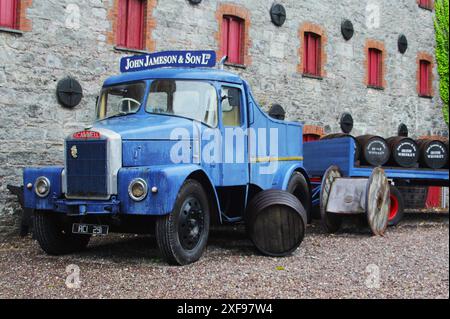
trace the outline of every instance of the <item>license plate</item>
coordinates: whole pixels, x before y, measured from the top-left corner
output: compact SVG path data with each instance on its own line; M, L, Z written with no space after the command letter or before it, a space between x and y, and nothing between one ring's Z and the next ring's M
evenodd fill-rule
M72 232L77 234L81 234L102 235L107 235L109 230L109 226L108 225L104 225L86 224L74 223L72 227Z

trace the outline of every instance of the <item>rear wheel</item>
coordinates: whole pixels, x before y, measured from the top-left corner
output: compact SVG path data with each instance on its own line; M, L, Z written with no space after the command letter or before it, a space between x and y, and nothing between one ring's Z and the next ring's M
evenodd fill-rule
M34 231L35 237L41 247L47 254L54 255L60 255L80 251L86 248L89 242L91 236L87 235L73 234L71 231L71 224L62 222L63 221L57 213L45 211L36 211L34 222Z
M201 184L197 180L188 179L182 186L177 196L173 210L170 214L160 217L156 223L156 237L158 245L163 256L169 264L176 265L185 265L197 261L201 256L206 246L209 233L210 218L209 207L207 196Z
M404 203L403 198L399 190L395 186L391 185L390 186L390 207L388 219L388 226L395 226L402 220L404 213Z
M311 203L311 195L308 183L303 175L299 172L294 172L291 177L288 184L287 191L295 196L299 200L307 214L307 221L309 224L312 220Z
M331 189L333 183L336 178L341 178L342 174L337 166L332 166L327 169L322 179L320 198L320 212L322 224L326 231L330 233L334 233L338 231L341 226L342 222L342 215L328 212L327 209L328 201Z

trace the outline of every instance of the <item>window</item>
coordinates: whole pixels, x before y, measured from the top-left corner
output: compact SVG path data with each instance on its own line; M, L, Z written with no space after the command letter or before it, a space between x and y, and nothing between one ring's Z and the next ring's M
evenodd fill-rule
M419 7L422 7L420 8L431 10L432 8L432 0L418 0Z
M139 110L145 93L146 84L142 82L137 83L118 85L103 88L97 105L97 120L101 120L105 118L126 115L131 113L135 113Z
M432 95L431 92L431 64L430 62L425 60L421 60L419 64L419 95L425 97L429 97Z
M298 32L300 46L298 50L299 62L297 66L297 71L305 76L314 77L320 79L326 77L325 67L327 62L326 47L328 40L325 30L322 26L308 22L305 22L300 25Z
M212 85L206 82L192 81L162 80L154 80L151 85L149 94L147 99L146 112L180 116L199 121L213 127L217 127L217 106L218 100L216 90Z
M17 28L17 0L0 0L0 27L15 29Z
M309 32L305 32L304 37L304 52L303 50L304 65L303 63L304 68L303 73L309 75L320 76L321 64L320 58L321 56L321 37L314 33Z
M383 87L383 80L382 71L383 73L382 64L382 51L377 49L371 48L369 49L368 66L368 86L370 87L381 88Z
M243 46L244 28L244 20L240 18L233 16L223 16L222 25L222 50L223 54L228 56L228 62L234 64L244 64Z
M222 93L221 97L222 103L221 102L222 110L222 121L224 126L241 126L241 115L240 111L241 107L241 92L239 88L229 87L222 87Z
M140 50L144 49L144 16L146 1L142 0L119 0L118 17L117 45L121 47Z

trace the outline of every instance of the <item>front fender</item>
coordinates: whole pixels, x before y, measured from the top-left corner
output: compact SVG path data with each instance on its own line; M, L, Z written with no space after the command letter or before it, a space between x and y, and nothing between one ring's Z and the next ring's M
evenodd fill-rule
M134 167L120 168L118 175L119 190L120 212L125 214L148 215L162 215L169 214L172 210L179 190L186 179L190 174L201 169L198 165L190 164L184 165L156 166ZM128 193L128 187L131 181L136 178L141 178L145 180L148 186L148 193L144 200L137 202L131 199ZM157 187L157 192L152 192L153 187Z
M54 200L58 198L62 195L61 181L61 174L64 167L54 166L49 167L31 168L25 168L23 173L24 191L24 204L25 208L37 209L42 210L54 210ZM46 197L42 198L36 195L34 188L35 183L36 179L41 176L45 176L50 182L50 192ZM30 189L26 186L29 184L33 185Z

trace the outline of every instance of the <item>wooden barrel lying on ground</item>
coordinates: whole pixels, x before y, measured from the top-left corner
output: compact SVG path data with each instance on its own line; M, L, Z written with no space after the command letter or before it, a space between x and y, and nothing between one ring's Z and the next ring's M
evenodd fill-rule
M307 220L306 213L299 200L289 192L285 191L271 189L262 191L254 196L248 207L245 220L248 235L258 250L266 255L279 257L288 255L297 249L304 237Z
M444 168L448 161L448 148L444 142L434 139L420 139L416 141L418 142L420 156L419 157L419 162L421 167L436 169Z
M391 154L388 164L391 166L398 166L406 168L412 168L417 166L419 158L419 149L417 143L412 139L408 137L395 136L387 139Z
M379 136L373 135L364 135L356 137L356 138L361 148L361 152L359 157L361 165L380 166L386 164L390 157L390 150L388 145L385 139Z
M359 160L361 151L361 147L357 140L354 136L347 133L332 133L334 134L329 134L322 137L321 136L321 140L330 139L341 138L345 137L349 137L353 139L355 143L355 156L354 158L355 162Z

